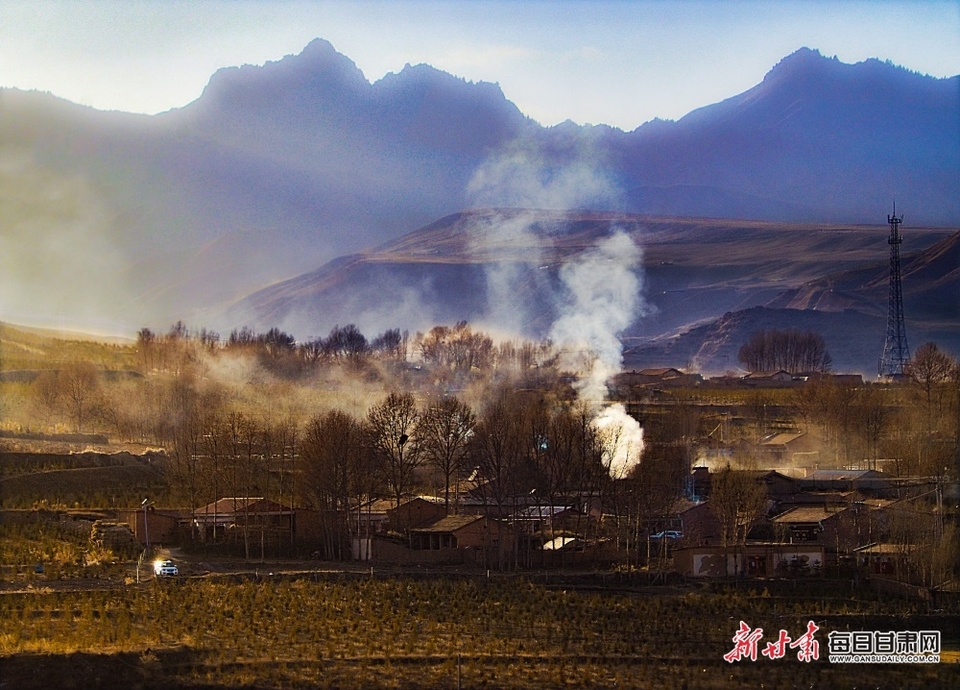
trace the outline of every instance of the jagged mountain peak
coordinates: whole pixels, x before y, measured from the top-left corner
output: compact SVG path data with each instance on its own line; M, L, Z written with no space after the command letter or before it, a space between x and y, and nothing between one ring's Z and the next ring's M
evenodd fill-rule
M822 55L818 49L812 49L808 47L802 47L781 59L774 67L770 69L764 77L764 81L780 78L810 71L827 69L831 62L839 64L837 58L830 59Z
M389 97L399 92L421 95L425 93L434 93L453 99L461 99L469 101L484 101L496 104L508 104L514 110L519 113L513 104L508 102L499 85L491 82L473 82L423 63L412 65L408 63L400 72L390 72L373 84L373 91L380 97Z
M955 86L951 89L948 83L960 81L957 76L939 79L913 71L889 61L872 57L857 63L844 63L836 57L825 57L817 49L802 48L784 58L767 73L762 82L750 91L775 92L787 91L800 93L816 91L828 97L838 98L875 99L887 101L901 89L912 93L940 94L960 102L960 91Z
M288 55L277 61L268 61L263 66L247 65L223 68L214 73L200 98L200 102L228 105L232 103L247 106L258 104L266 105L279 99L285 100L303 95L311 95L316 98L326 98L369 89L370 84L363 73L351 59L336 51L332 44L322 38L311 41L298 55Z

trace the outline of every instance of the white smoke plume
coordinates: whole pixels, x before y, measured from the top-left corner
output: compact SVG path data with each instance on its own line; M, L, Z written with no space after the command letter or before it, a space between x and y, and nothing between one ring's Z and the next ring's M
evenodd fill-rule
M551 331L551 337L564 354L563 366L581 375L577 386L580 397L595 410L594 424L604 437L609 474L615 478L624 477L639 460L643 444L642 429L637 421L628 415L622 404L602 406L607 394L607 383L622 368L622 345L618 335L645 311L642 296L642 278L639 269L642 251L625 232L617 231L596 246L562 268L560 276L570 296Z
M560 269L560 278L566 292L549 336L564 354L563 368L579 373L578 395L594 410L594 423L605 440L608 470L613 478L623 477L639 460L642 446L642 429L621 404L603 405L607 395L607 383L622 367L622 346L618 336L646 310L642 299L641 250L625 231L617 231ZM532 142L519 142L480 168L468 188L475 205L527 209L553 209L600 208L617 203L619 193L586 143L565 154L548 153ZM544 257L541 238L533 231L534 213L506 212L474 233L472 247L476 255L488 262L487 283L490 310L488 316L492 322L520 333L527 318L516 297L521 280L538 279L530 267L539 267ZM512 261L496 261L496 253L507 249Z
M531 316L517 296L526 287L542 294L551 292L548 276L539 270L545 262L543 239L533 228L540 216L537 211L583 208L602 208L616 203L618 194L614 185L598 163L598 157L588 144L579 144L564 152L550 151L534 140L519 139L489 159L476 171L467 188L468 196L475 207L510 209L497 214L490 222L480 222L471 231L473 256L486 262L488 309L485 320L489 325L517 333L525 333Z
M534 213L527 211L504 211L474 222L471 231L470 249L472 255L486 264L487 310L485 320L488 324L511 333L524 333L528 317L524 304L515 298L524 280L540 278L534 271L541 263L543 253L540 238L531 228L536 218ZM546 290L550 287L541 283L540 289Z
M606 398L606 382L619 372L622 364L622 346L618 336L643 313L642 279L638 269L642 251L626 233L617 231L561 269L560 276L568 293L567 299L551 330L550 337L564 353L563 367L577 372L582 376L578 386L582 399L591 404L597 404Z
M629 416L621 403L616 403L602 409L593 420L594 425L601 435L605 456L604 461L611 478L618 479L626 477L631 469L639 463L643 447L643 429L635 419Z
M598 163L596 153L585 144L564 156L562 161L557 153L546 152L543 147L530 140L518 140L499 154L489 159L476 171L467 188L468 196L476 206L490 207L565 210L580 208L601 208L616 205L619 194L616 187Z

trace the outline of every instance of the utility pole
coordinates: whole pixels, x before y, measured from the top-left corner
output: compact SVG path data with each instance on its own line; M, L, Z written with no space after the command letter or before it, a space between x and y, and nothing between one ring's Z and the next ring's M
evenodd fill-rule
M144 516L144 528L145 540L146 552L149 552L150 548L148 521L147 508L151 504L148 498L144 498L141 505L142 505Z

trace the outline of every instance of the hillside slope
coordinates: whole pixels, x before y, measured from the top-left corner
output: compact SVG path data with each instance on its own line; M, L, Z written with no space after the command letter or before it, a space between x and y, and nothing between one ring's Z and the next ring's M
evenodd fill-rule
M770 223L642 216L610 213L576 213L489 209L453 214L397 240L330 263L324 267L250 295L233 306L223 321L263 329L278 325L302 337L323 335L336 324L354 323L367 333L397 327L413 331L465 319L494 331L545 337L569 298L561 271L615 232L626 232L643 251L639 273L645 305L622 336L634 348L630 361L639 367L646 361L675 366L697 360L714 370L735 366L735 352L753 329L793 327L829 331L839 350L834 359L848 368L867 370L874 366L885 328L886 289L877 297L877 277L886 275L888 248L883 227ZM960 233L942 229L909 229L905 261L908 325L951 342L954 304L945 305L942 295L958 287L950 257ZM728 317L746 310L752 317Z

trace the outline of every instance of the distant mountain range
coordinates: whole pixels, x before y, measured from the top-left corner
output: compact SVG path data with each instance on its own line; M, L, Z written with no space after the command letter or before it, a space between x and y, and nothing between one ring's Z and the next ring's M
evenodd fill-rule
M129 332L144 324L162 327L174 319L229 329L240 314L294 319L287 307L269 306L262 293L225 312L226 307L269 285L277 295L290 289L290 280L342 280L345 265L369 271L367 281L382 280L374 262L350 257L468 208L511 208L825 224L882 223L894 199L905 214L904 232L921 225L960 227L960 77L933 79L875 59L849 66L805 48L785 58L753 89L675 121L651 121L630 132L569 122L546 129L523 115L494 84L467 82L425 65L409 66L371 85L352 61L318 39L298 54L269 64L219 70L197 102L156 116L95 111L42 93L0 89L0 225L3 241L0 316L9 320L97 326ZM480 297L470 291L472 262L451 264L420 280L446 299L408 305L408 313L450 320ZM684 318L657 315L665 329L717 315L697 306ZM374 321L377 308L354 294L341 294L341 302L366 305L353 321ZM329 320L299 318L298 336L322 331ZM786 306L814 298L798 292L779 297ZM379 308L399 326L399 311ZM703 224L691 223L689 233L703 232Z

